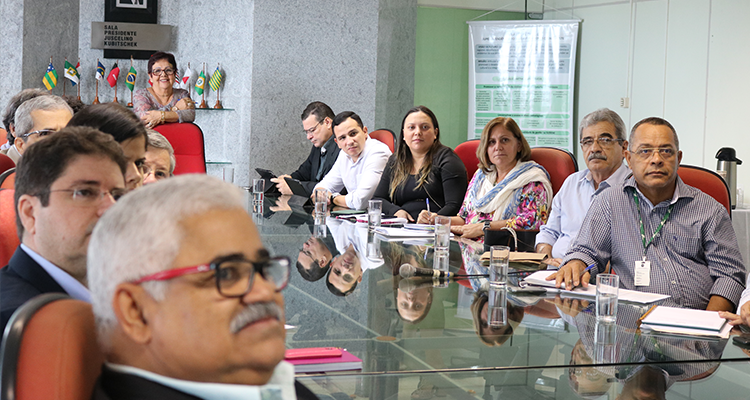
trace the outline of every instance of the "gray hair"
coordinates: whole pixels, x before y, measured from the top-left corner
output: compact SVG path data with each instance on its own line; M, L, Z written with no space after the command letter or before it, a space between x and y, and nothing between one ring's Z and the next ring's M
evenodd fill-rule
M174 150L170 142L161 134L157 131L149 128L147 128L148 140L147 147L152 147L158 149L165 150L168 152L170 160L169 171L170 176L174 176L174 170L176 166L176 158L174 154Z
M87 275L93 303L93 309L100 343L106 352L111 346L110 337L117 324L112 302L116 287L121 283L134 281L148 275L169 269L177 255L184 237L181 220L216 209L244 209L243 197L239 188L218 179L201 174L188 174L165 180L143 187L124 196L102 216L96 225L90 240L87 257ZM141 286L158 301L163 300L166 288L165 282L146 282Z
M614 125L616 138L624 140L626 139L626 127L620 116L615 112L607 108L600 108L583 117L579 126L579 140L582 136L582 133L585 128L595 125L600 122L609 122Z
M21 104L18 108L15 115L15 121L14 125L16 130L16 137L20 137L25 134L31 131L34 125L34 122L31 116L31 111L42 110L46 111L59 110L68 110L72 118L73 114L73 109L60 97L52 95L42 95L29 100ZM25 143L28 138L24 138Z
M24 102L33 98L47 94L47 92L41 89L35 88L28 89L24 89L12 97L5 109L3 116L3 123L9 134L11 130L11 125L15 125L15 115L18 108Z
M659 126L666 126L670 129L673 134L676 150L679 151L680 149L678 136L675 129L671 123L664 119L660 117L648 117L641 120L634 125L631 130L629 138L630 146L628 147L632 146L633 137L638 127L644 124Z

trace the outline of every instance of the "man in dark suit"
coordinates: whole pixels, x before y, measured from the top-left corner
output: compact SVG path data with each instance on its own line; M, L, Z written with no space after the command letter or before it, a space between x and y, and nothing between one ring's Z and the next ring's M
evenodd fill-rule
M8 265L0 270L0 323L4 328L14 311L28 300L40 294L54 292L66 293L77 299L90 301L90 295L86 286L86 258L89 236L100 217L124 191L124 176L126 161L119 146L112 137L91 128L76 127L63 129L28 148L17 167L14 199L16 212L16 222L21 244L12 257Z
M298 180L307 192L307 198L311 195L314 187L330 170L337 159L339 148L334 140L332 128L332 121L335 115L329 106L321 102L312 102L306 108L301 115L303 128L307 138L313 145L308 157L298 169L290 175L283 175L272 180L282 194L292 194L291 190L285 182L283 177L288 177Z
M103 216L94 230L88 255L88 274L99 341L105 354L106 362L92 398L99 400L199 399L204 398L240 399L317 399L308 389L295 381L293 365L283 361L285 352L284 304L281 291L289 281L290 261L287 257L270 257L245 206L241 191L232 185L205 175L183 175L149 185L124 197Z

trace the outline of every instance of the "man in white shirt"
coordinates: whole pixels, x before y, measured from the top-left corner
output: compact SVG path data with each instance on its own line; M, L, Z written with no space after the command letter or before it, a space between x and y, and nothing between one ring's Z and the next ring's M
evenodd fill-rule
M605 189L619 184L629 175L630 169L623 162L628 145L625 124L617 113L606 108L601 108L587 115L582 119L579 129L580 144L587 168L569 176L553 199L551 212L546 224L542 225L536 239L536 252L547 254L547 262L550 266L559 267L561 261L578 232L593 199Z
M353 112L347 111L335 116L332 124L335 139L340 151L336 161L331 170L315 188L324 188L330 193L329 198L332 204L353 209L365 209L373 195L388 159L392 153L386 144L367 136L367 128L363 124L359 116ZM345 187L348 195L339 194Z
M251 218L246 211L241 191L232 185L207 175L178 176L147 186L127 195L104 215L92 234L88 257L88 271L99 340L107 360L91 398L96 400L125 399L237 399L250 400L316 398L304 386L295 382L293 365L283 361L285 352L284 302L281 292L290 280L290 260L286 257L270 257Z
M0 327L4 327L15 310L28 300L42 293L61 292L79 300L90 301L86 273L86 254L90 235L100 217L125 191L124 175L126 162L121 149L112 137L91 128L76 127L64 129L28 148L17 167L14 199L16 211L16 221L21 243L6 267L0 269Z

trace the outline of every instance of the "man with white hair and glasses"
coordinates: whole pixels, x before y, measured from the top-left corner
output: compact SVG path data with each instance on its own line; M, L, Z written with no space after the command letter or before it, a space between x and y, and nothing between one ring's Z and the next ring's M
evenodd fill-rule
M246 210L239 189L220 180L203 175L184 175L150 185L128 194L103 217L94 231L89 249L88 268L99 340L107 357L92 399L185 399L208 398L235 399L315 399L314 395L295 380L293 366L283 361L285 350L284 303L281 291L289 281L290 261L285 257L271 257L262 244L259 234Z
M23 155L27 148L34 143L63 128L73 116L73 111L67 103L61 97L50 95L42 95L26 101L19 106L15 114L15 130L16 140L14 143L19 154Z
M630 169L623 162L628 145L625 124L617 113L606 108L602 108L590 113L583 118L579 127L581 151L588 168L568 176L552 202L552 209L546 224L542 225L536 239L536 251L547 255L547 264L558 268L570 245L577 235L586 214L593 199L606 189L620 184L630 173Z

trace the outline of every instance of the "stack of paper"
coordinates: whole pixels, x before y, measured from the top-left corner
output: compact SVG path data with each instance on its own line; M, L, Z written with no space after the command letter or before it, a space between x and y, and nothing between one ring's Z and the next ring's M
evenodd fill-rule
M385 237L386 238L415 239L416 238L434 238L434 232L421 230L417 230L402 228L380 227L375 229L376 233Z
M553 292L559 293L564 297L576 297L595 298L596 294L596 286L591 284L586 288L578 287L570 291L555 288L555 280L546 281L546 278L552 274L558 272L555 270L543 270L534 273L524 279L527 284L537 286L541 286L546 288L548 293ZM662 300L672 296L659 294L630 290L619 288L619 300L643 304L647 304Z
M545 254L529 252L510 252L509 262L526 263L533 263L538 264L547 257ZM483 265L489 265L490 259L490 251L483 253L483 255L479 258Z
M641 318L641 329L643 330L669 334L695 336L701 336L721 338L728 338L732 327L725 319L720 317L717 312L713 311L700 310L661 306L655 306Z
M340 355L334 356L311 357L305 358L293 358L291 359L287 357L286 361L294 365L295 373L305 373L326 372L352 370L362 370L362 360L347 351L342 349ZM297 348L290 351L298 350Z

